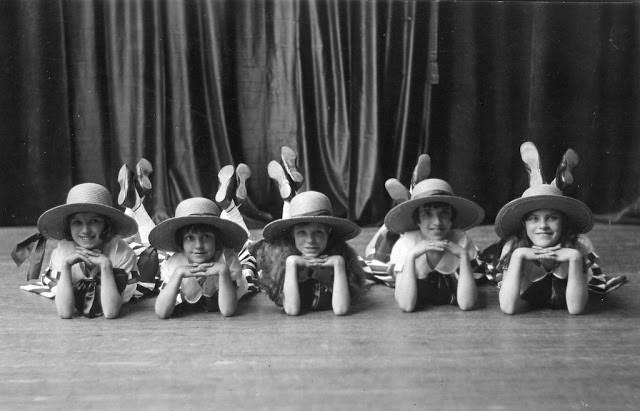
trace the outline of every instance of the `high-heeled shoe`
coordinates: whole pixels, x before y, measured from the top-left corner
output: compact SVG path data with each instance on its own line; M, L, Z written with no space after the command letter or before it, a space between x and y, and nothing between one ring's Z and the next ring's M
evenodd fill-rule
M230 205L230 200L234 197L236 185L236 177L233 165L226 165L220 169L218 174L219 186L215 196L215 201L222 209L226 209Z
M140 198L143 199L149 194L152 188L152 184L148 176L153 172L153 168L150 162L144 158L141 158L138 162L136 166L136 177L134 182L136 190Z
M251 171L248 165L244 163L239 163L235 170L236 179L235 202L238 206L245 202L247 198L247 193L246 182L251 176Z
M406 201L410 198L410 194L408 189L396 178L390 178L385 181L385 188L392 199L399 203Z
M542 173L540 167L540 159L538 151L535 145L531 142L527 141L521 145L520 150L522 160L525 164L525 166L529 175L529 186L531 187L543 184L543 178Z
M551 183L556 185L560 190L565 191L568 187L572 185L574 180L572 172L572 169L578 165L579 159L578 154L572 149L568 149L563 156L561 162L556 171L555 180Z
M120 186L120 189L117 200L119 205L126 208L134 208L136 203L136 195L134 183L134 174L132 170L127 166L129 165L123 164L119 171L117 180Z
M275 181L278 187L279 192L282 199L286 200L290 200L293 196L295 192L292 188L285 172L281 164L274 160L268 163L267 169L269 177Z
M413 171L411 181L410 187L410 191L412 191L413 187L422 180L427 179L430 174L431 170L431 160L429 154L421 154L418 159Z
M287 176L294 191L297 191L302 185L304 181L303 175L299 172L298 168L297 155L296 151L287 146L281 146L281 164Z

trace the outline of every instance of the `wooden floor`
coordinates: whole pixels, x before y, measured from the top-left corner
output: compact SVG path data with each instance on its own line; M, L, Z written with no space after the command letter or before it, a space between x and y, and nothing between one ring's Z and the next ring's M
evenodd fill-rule
M52 301L17 289L24 279L19 276L7 252L15 242L32 232L33 228L1 228L0 275L0 409L306 409L555 410L639 410L640 398L640 321L639 286L640 228L628 226L596 226L591 236L600 253L605 270L628 275L630 282L603 301L591 297L587 315L571 316L564 312L545 310L514 316L502 315L497 305L497 290L489 285L481 287L479 308L467 313L450 306L433 308L409 314L400 312L393 302L393 289L375 285L348 317L335 317L329 312L312 313L290 319L261 294L245 302L233 318L223 318L218 314L200 313L163 321L154 316L152 299L127 306L118 320L76 318L72 320L58 320ZM471 236L483 247L494 239L491 226L472 229ZM367 229L352 243L360 252L375 229Z

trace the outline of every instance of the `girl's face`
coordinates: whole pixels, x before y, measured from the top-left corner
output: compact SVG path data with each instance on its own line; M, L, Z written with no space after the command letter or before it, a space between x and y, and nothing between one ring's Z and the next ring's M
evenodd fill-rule
M563 228L563 217L562 213L556 210L548 209L539 209L531 212L525 216L524 222L526 233L533 245L543 248L551 247L559 243Z
M104 243L104 233L106 225L105 217L101 215L91 212L81 212L72 215L69 221L71 237L74 242L79 246L88 249L101 249Z
M329 234L329 229L325 224L311 223L295 225L293 229L293 235L296 249L305 257L318 257L323 253L327 245Z
M214 233L210 231L189 231L184 234L182 243L183 251L189 262L199 264L213 261L216 250L216 242Z
M437 241L446 239L452 227L453 211L452 207L447 205L439 205L435 206L431 204L425 204L420 207L418 211L418 226L423 236L428 240L433 240Z

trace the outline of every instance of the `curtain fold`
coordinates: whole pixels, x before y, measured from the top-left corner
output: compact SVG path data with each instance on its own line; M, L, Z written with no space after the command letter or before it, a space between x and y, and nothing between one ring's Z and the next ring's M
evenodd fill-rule
M336 213L366 225L380 222L391 205L383 181L393 176L408 184L415 161L424 151L432 156L432 176L447 179L458 194L474 199L486 209L489 224L502 204L520 195L528 182L517 151L522 141L533 140L540 148L545 178L550 181L564 151L572 146L582 158L575 172L578 185L575 194L597 212L615 211L634 200L640 192L639 92L640 4L612 2L462 2L335 0L130 0L59 0L44 2L9 0L0 2L0 57L5 63L0 71L0 135L4 148L0 153L0 225L33 224L41 212L62 202L71 185L90 180L106 185L117 197L117 171L124 162L133 168L141 156L154 164L153 195L145 201L150 211L170 214L181 199L199 195L213 197L217 188L217 171L226 164L248 163L254 173L248 183L249 195L258 208L279 216L282 201L266 172L268 162L278 158L282 144L298 149L306 189L324 191L333 201Z

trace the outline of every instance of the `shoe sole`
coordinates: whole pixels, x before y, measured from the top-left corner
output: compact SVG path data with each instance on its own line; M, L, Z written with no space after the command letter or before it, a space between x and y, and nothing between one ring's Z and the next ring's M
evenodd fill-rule
M281 149L281 156L282 164L286 173L288 174L295 187L298 188L303 184L304 178L297 168L297 153L292 149L284 145Z
M131 177L132 173L128 166L124 164L119 171L117 180L120 186L120 190L118 196L118 205L128 208L133 208L135 200L131 198L130 192L131 190Z
M430 175L431 167L431 160L429 154L421 154L418 159L417 163L413 170L412 177L411 185L412 187L421 181L425 179Z
M575 151L569 148L564 155L562 162L566 164L565 169L560 173L563 181L564 185L568 185L572 184L574 180L572 172L573 168L577 166L579 161L579 157Z
M543 184L543 180L542 175L540 168L540 160L538 151L534 144L530 142L526 142L521 145L520 150L522 160L525 164L530 177L530 186L532 187L538 185Z
M240 203L245 201L247 197L246 181L251 177L251 171L249 167L245 163L240 163L236 168L235 172L237 179L237 186L235 194L236 199Z
M268 165L267 169L269 177L274 180L277 184L280 195L283 199L287 199L291 196L292 190L283 168L278 162L272 160Z
M385 181L385 188L391 198L397 201L405 201L409 199L409 192L407 188L398 180L394 178L391 178Z
M234 169L232 165L228 165L221 168L218 174L218 178L219 184L218 190L215 196L215 201L218 203L223 203L227 196L228 191L234 174Z
M153 168L151 164L147 159L141 158L136 166L136 172L138 187L138 193L140 197L144 197L150 192L152 188L152 184L148 176L153 172Z

